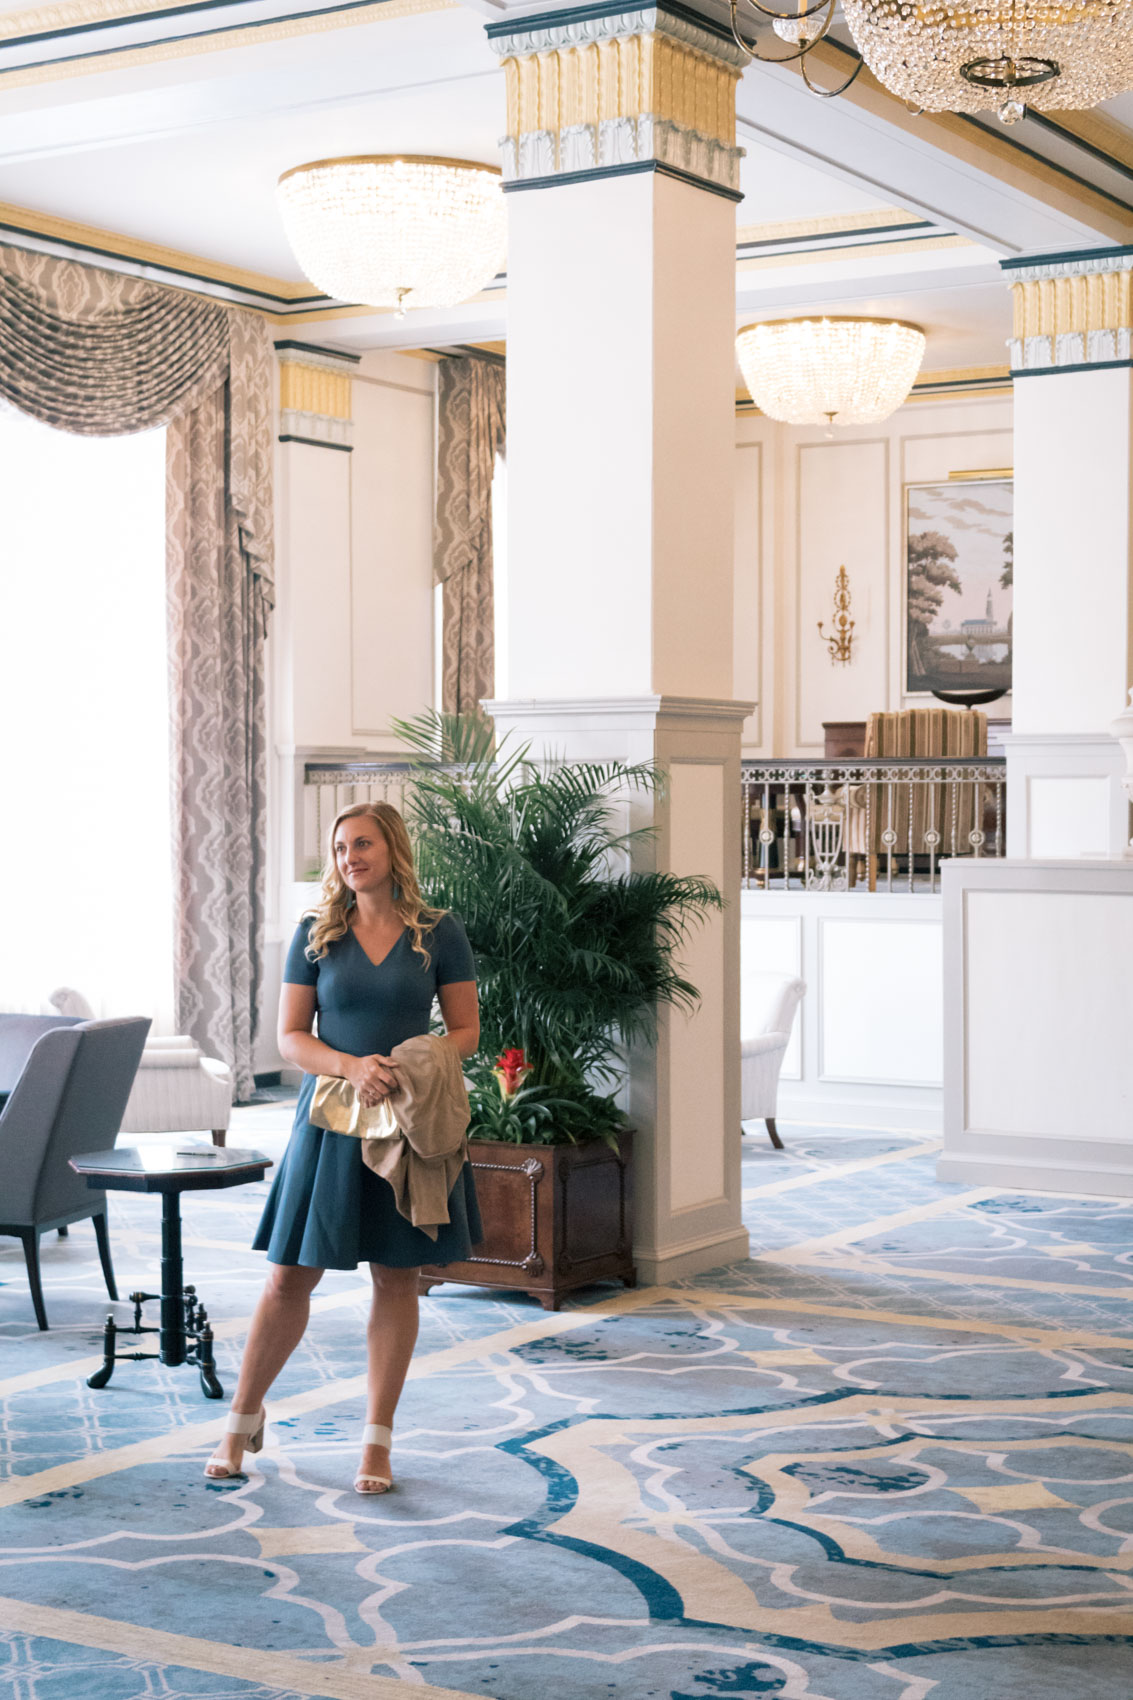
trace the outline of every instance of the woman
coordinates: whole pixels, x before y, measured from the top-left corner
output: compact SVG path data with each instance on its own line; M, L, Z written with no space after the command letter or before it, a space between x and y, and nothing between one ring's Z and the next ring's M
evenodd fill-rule
M418 1267L464 1259L482 1236L470 1168L466 1163L449 1199L450 1221L431 1238L397 1212L391 1185L364 1164L359 1138L315 1128L307 1116L318 1074L345 1077L369 1107L387 1097L397 1081L389 1053L405 1039L428 1032L433 996L438 999L448 1042L463 1059L474 1054L480 1037L474 960L460 919L424 905L417 882L408 832L398 811L385 803L346 808L332 826L321 899L295 932L284 971L279 1020L279 1053L305 1071L290 1143L276 1175L253 1246L267 1251L272 1269L251 1325L226 1434L204 1473L220 1480L240 1473L244 1449L259 1451L264 1434L263 1398L306 1331L311 1294L326 1268L349 1269L368 1261L375 1288L368 1326L368 1399L357 1492L385 1492L392 1484L390 1464L391 1426L418 1332Z

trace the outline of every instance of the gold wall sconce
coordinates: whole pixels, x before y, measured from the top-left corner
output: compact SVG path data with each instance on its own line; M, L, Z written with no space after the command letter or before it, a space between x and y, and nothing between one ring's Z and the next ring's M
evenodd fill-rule
M850 586L846 570L843 565L839 570L835 582L833 631L829 634L824 633L822 620L818 622L818 631L829 650L832 664L847 664L851 661L855 622L848 616L851 600Z

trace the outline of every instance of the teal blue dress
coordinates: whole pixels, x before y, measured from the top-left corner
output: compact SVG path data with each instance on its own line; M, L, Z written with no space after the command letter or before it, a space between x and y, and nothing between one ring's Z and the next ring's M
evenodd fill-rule
M402 1268L464 1260L483 1236L471 1170L466 1162L449 1198L450 1223L439 1226L436 1241L399 1214L390 1184L363 1163L360 1139L316 1128L307 1117L317 1077L304 1073L290 1142L276 1173L253 1245L276 1264L354 1270L362 1261ZM293 938L283 976L284 983L316 988L317 1035L334 1050L353 1055L389 1054L399 1042L428 1032L433 1001L439 986L476 979L474 957L460 919L449 912L422 939L431 957L427 969L405 931L380 963L371 963L352 931L330 945L323 957L313 962L305 955L311 921L302 921Z

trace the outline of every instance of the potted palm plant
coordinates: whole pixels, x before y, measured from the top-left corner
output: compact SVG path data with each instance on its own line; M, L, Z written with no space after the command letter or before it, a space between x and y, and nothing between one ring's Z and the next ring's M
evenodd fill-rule
M491 727L477 717L428 714L396 726L413 759L403 804L415 839L421 883L428 900L461 915L478 961L482 1049L466 1070L470 1084L472 1161L487 1237L468 1261L422 1272L425 1288L441 1280L529 1292L553 1310L570 1289L614 1277L632 1285L632 1132L615 1096L625 1078L627 1045L652 1039L659 1006L694 1007L698 993L681 973L676 954L688 928L723 901L709 880L631 868L631 853L653 829L622 830L616 818L619 798L662 788L663 772L653 764L533 764L526 748L495 743Z

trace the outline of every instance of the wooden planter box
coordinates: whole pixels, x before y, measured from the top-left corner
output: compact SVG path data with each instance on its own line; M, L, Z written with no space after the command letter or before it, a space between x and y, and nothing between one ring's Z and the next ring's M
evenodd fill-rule
M584 1145L532 1146L473 1140L468 1148L486 1237L467 1261L421 1269L421 1292L444 1281L525 1293L539 1299L545 1309L557 1310L568 1292L596 1281L619 1279L629 1288L637 1284L632 1255L632 1132L622 1133L617 1151L598 1140Z

